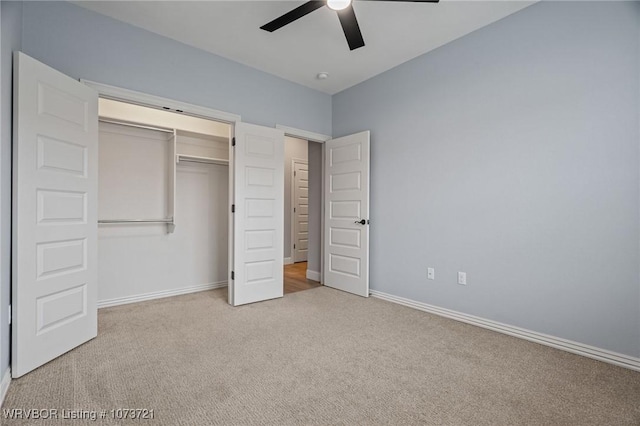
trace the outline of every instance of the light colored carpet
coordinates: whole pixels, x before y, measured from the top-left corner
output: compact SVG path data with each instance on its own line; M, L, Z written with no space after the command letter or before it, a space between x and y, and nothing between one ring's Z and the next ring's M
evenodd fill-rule
M228 424L327 424L540 425L640 425L640 373L638 373L376 299L366 299L321 287L271 301L235 308L227 306L225 289L99 310L99 337L12 383L3 408L46 408L96 410L121 408L146 408L155 410L155 421L130 421L125 424L197 425ZM108 418L102 422L38 421L32 424L109 424ZM3 419L3 424L27 424Z

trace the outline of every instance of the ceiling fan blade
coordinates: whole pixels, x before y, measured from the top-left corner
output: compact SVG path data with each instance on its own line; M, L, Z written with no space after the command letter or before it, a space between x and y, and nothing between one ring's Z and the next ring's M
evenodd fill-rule
M351 5L344 9L337 11L338 16L346 38L349 46L350 50L354 50L364 46L365 45L363 37L354 11L352 5Z
M358 0L361 1L377 1L396 2L420 2L433 3L437 3L440 1L438 0Z
M317 0L313 0L307 2L285 14L264 25L260 28L268 32L272 32L322 7L326 5L325 1Z

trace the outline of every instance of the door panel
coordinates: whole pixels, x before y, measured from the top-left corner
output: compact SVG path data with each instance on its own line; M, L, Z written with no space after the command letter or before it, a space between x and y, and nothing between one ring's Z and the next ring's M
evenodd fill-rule
M326 142L325 183L325 220L324 285L366 297L369 295L369 164L369 131L331 140ZM364 219L365 223L359 223Z
M294 164L294 177L293 184L294 192L293 196L294 204L293 223L294 227L293 234L294 243L293 258L293 262L302 262L307 261L308 255L308 224L309 220L308 211L309 206L308 189L308 164L296 161Z
M97 335L97 143L98 139L97 94L94 90L21 53L16 53L14 59L13 231L12 305L13 309L12 358L12 376L19 377L92 338Z
M237 123L235 128L236 142L233 155L233 184L235 212L233 216L233 277L230 288L230 302L235 306L279 297L283 297L284 201L284 133L280 130L242 123Z

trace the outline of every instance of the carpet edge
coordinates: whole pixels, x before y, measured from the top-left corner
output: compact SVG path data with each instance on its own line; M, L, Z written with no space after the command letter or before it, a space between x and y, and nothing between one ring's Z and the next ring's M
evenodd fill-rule
M640 372L640 358L635 357L561 338L525 329L475 316L431 305L421 302L389 294L371 289L370 293L373 297L415 309L483 328L568 352L618 366Z
M183 288L142 294L123 297L98 301L97 306L99 309L109 307L140 302L187 294L210 290L227 287L227 281L220 281L222 282L217 282Z

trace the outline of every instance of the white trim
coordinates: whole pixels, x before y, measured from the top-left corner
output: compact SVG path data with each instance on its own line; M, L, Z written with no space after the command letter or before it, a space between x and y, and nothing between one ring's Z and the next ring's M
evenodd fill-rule
M275 128L279 129L284 131L286 136L289 136L307 140L308 141L323 143L331 139L331 136L321 134L286 126L276 124Z
M234 267L234 252L235 236L234 232L235 224L235 213L232 213L231 206L235 204L235 150L233 145L233 141L235 136L235 127L234 125L233 136L229 138L228 146L229 150L228 183L228 206L227 210L228 220L228 250L227 255L228 259L227 266L228 289L227 294L227 300L229 305L234 306L234 280L232 280L232 276Z
M101 97L153 107L166 107L171 108L172 112L179 110L189 115L201 117L229 123L241 122L241 116L236 114L226 112L161 97L131 90L117 87L80 78L80 82L98 91Z
M127 304L163 298L193 293L226 287L228 282L223 281L221 282L217 282L171 290L167 290L118 298L99 301L97 304L98 308L102 308Z
M292 257L285 257L284 260L284 265L289 265L294 263L292 259Z
M0 407L3 403L9 388L12 378L11 373L11 369L9 366L5 371L5 372L0 383Z
M307 269L306 273L306 277L307 279L320 282L321 280L321 276L320 272Z
M474 316L408 299L377 291L370 290L371 296L412 308L498 332L572 353L630 369L640 372L640 359L611 351L525 329Z
M320 218L321 222L320 245L320 277L319 282L324 285L324 277L325 251L325 235L324 237L325 229L325 201L326 197L325 188L325 175L326 153L326 145L322 144L322 155L320 175L321 183L321 189Z

